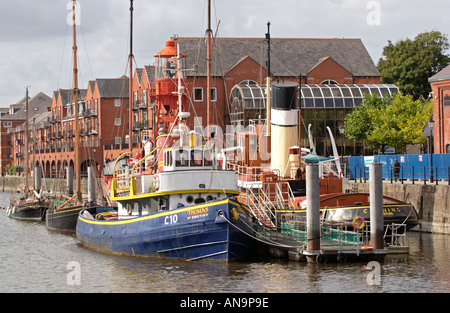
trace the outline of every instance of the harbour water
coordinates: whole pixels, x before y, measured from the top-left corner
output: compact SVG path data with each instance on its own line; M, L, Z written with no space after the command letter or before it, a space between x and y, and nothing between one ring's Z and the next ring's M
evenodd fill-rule
M227 264L214 262L189 262L181 260L132 258L94 252L79 246L76 236L48 231L43 223L18 221L7 217L5 210L0 210L0 292L25 293L51 293L56 292L69 293L88 292L92 293L127 292L148 293L319 293L337 292L342 293L365 293L369 292L386 293L450 293L450 236L412 232L408 233L408 243L411 248L409 255L389 256L377 268L367 264L355 263L333 264L310 264L278 259L269 259ZM0 192L0 206L8 206L10 194Z

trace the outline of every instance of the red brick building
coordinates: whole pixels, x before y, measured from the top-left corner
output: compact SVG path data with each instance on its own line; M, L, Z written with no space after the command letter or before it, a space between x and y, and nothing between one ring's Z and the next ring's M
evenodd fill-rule
M433 131L434 133L434 153L450 153L450 81L450 65L429 79L431 85L433 96L433 118L435 122Z
M25 130L24 123L26 119L26 99L24 98L17 103L12 105L11 105L8 113L3 115L0 119L1 127L1 161L0 168L3 172L7 166L24 166L25 148L25 143L23 135ZM51 98L40 91L39 93L29 99L28 104L29 113L28 113L30 124L33 123L33 118L41 113L48 112L51 106ZM29 129L30 133L32 129L30 125Z
M271 42L271 74L272 80L282 80L298 82L300 74L302 84L380 84L381 76L365 47L360 39L295 39L273 38ZM233 87L245 80L251 80L261 85L265 85L266 76L267 46L266 40L261 38L216 38L214 44L212 58L212 84L211 97L213 104L211 114L213 118L212 122L222 127L230 122L228 98ZM206 41L202 38L188 38L178 37L177 41L181 49L187 56L187 76L191 89L194 106L190 106L192 126L194 116L202 116L204 126L206 122Z
M362 42L358 39L275 39L271 40L271 76L273 80L286 80L298 82L300 75L302 85L307 86L339 84L362 90L363 84L380 84L380 75ZM81 90L79 104L79 126L81 171L86 170L88 163L101 164L108 159L114 159L125 150L129 150L129 85L127 77L110 79L97 79L89 82L87 90ZM266 76L267 43L264 38L217 38L214 42L212 57L211 108L211 123L223 128L230 123L230 97L233 87L243 82L255 82L261 86L265 86ZM74 107L72 90L62 89L54 92L53 97L44 112L49 111L48 115L41 115L36 127L35 142L36 152L36 164L41 164L44 173L49 177L64 176L66 166L73 166L75 158L74 147ZM175 38L186 57L186 93L191 100L186 105L191 114L188 124L192 129L196 126L206 126L206 41L202 38ZM132 143L133 147L140 148L156 127L154 123L154 100L150 97L155 87L155 66L146 66L142 68L137 68L133 74L132 123L133 134ZM15 157L24 149L21 139L24 132L21 125L25 119L18 119L19 115L2 117L2 162L8 161L23 164L23 159ZM320 116L337 119L337 115L332 116L324 109L310 110L306 118L312 114L320 130L320 123L328 123ZM13 138L3 136L7 132L3 127L11 128L10 134L14 133L18 144L9 149ZM356 100L353 106L342 110L342 116L356 105ZM23 100L18 106L23 108Z

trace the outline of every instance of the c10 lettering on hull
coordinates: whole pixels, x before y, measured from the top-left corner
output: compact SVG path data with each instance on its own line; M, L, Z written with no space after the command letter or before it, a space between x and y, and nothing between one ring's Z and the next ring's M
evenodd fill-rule
M178 216L176 214L174 215L170 215L165 217L164 221L165 225L174 224L176 224L178 220Z

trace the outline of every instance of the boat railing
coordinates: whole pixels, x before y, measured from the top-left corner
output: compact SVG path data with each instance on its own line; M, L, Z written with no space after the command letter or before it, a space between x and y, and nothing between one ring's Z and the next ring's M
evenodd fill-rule
M295 203L294 199L294 195L291 187L289 183L284 181L280 182L275 183L276 188L276 192L277 202L281 204L283 208L287 208L292 210L295 209L294 203Z
M267 167L261 166L251 166L241 165L233 162L227 161L225 169L235 171L238 175L239 180L246 182L253 182L272 181L277 180L279 175L275 170L271 170Z
M387 224L386 227L384 237L385 242L389 242L391 246L399 246L403 247L407 245L406 240L407 239L406 232L406 227L407 225L405 223L401 224L394 223L390 224Z
M365 246L369 246L370 232L370 226L366 223L362 230L355 230L352 225L352 223L340 222L321 221L321 247L330 246L338 246L341 251L346 247L352 246L358 250ZM290 239L302 242L306 245L307 241L307 219L306 215L301 215L293 213L281 214L280 232L286 236L290 236Z
M130 177L131 169L128 167L124 167L115 172L116 176L115 181L116 185L114 186L118 189L128 189L130 186Z
M250 188L246 188L245 192L246 198L250 207L260 223L270 226L274 227L275 225L273 221L276 221L276 206L271 201L269 196L265 193L263 189L257 190L256 193Z
M131 172L131 178L136 178L134 177L142 175L143 166L144 164L143 162L150 157L153 156L156 151L162 147L156 147L156 148L139 160L133 165Z

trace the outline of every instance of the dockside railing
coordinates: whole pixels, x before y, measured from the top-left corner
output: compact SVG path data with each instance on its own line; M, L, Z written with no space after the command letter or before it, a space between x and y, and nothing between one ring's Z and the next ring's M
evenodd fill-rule
M428 184L426 183L445 184L450 185L450 166L446 167L441 167L433 166L435 167L423 166L402 166L397 176L394 172L393 166L382 166L383 179L392 182L397 182L404 183L408 182L413 184L420 183ZM349 179L358 182L367 182L369 178L369 168L364 166L354 166L349 168L350 171L349 175Z

